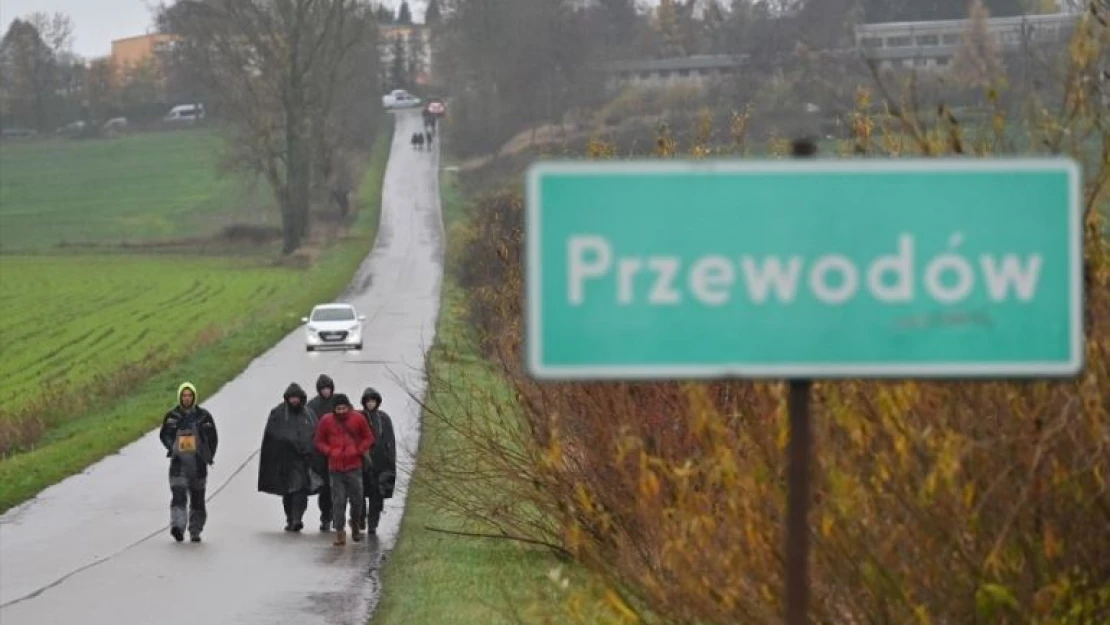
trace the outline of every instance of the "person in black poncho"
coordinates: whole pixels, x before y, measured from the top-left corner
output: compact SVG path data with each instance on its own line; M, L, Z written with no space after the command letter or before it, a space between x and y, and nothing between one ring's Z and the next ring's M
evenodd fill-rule
M298 385L292 382L284 393L282 402L271 411L264 432L260 455L258 482L258 491L281 496L286 519L285 531L298 532L303 529L303 517L307 509L309 496L319 491L324 481L312 465L315 452L313 440L318 419L308 407L306 392Z

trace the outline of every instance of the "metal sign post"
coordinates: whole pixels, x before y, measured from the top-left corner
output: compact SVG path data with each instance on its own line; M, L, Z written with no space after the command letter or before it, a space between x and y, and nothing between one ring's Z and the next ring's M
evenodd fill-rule
M785 625L808 625L809 585L809 526L808 519L810 510L813 451L813 439L810 406L812 381L807 379L788 381L787 407L789 424L787 500L787 508L784 552L785 556ZM802 139L792 143L792 157L797 158L807 158L815 156L817 151L816 145L810 140Z

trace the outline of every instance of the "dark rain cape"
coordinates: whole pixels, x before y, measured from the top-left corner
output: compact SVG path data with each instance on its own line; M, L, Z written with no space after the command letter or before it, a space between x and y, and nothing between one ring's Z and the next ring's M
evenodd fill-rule
M313 466L314 447L313 442L316 426L316 416L305 405L306 397L304 391L293 383L285 393L286 401L274 408L270 413L264 433L260 454L258 481L258 491L276 495L285 495L303 491L313 494L317 493L323 484L323 478ZM295 410L288 405L288 397L299 396L301 400L301 407Z

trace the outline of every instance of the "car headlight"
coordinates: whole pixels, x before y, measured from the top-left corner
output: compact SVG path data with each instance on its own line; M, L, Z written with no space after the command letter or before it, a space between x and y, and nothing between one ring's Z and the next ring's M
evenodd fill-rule
M310 325L308 327L307 325L307 330L312 333L315 333L319 330L315 327Z

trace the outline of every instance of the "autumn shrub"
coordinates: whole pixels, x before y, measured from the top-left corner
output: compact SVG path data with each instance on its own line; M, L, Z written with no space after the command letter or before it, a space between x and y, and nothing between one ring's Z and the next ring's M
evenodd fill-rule
M1110 263L1099 207L1110 200L1110 117L1095 69L1107 60L1110 38L1101 14L1086 18L1070 47L1069 78L1055 103L1031 102L1028 118L1015 118L1004 106L990 111L987 124L969 129L943 105L926 116L909 95L860 91L841 154L868 157L992 155L1024 151L1072 155L1084 165L1086 368L1077 379L1056 381L926 382L823 381L814 385L813 411L817 442L816 479L811 526L812 622L843 625L890 624L1106 625L1110 620ZM467 443L429 464L447 510L489 524L501 533L541 543L595 571L609 590L601 597L617 622L768 624L781 622L786 425L784 384L733 381L713 383L537 383L523 367L522 199L518 188L508 188L475 200L458 278L470 293L469 312L484 351L513 389L500 395L476 390L455 399L469 408L451 422ZM662 127L654 154L663 158L678 156L679 141ZM714 131L746 146L746 114L738 113L729 128ZM684 153L703 157L705 126L687 139ZM601 141L594 140L591 157L612 158ZM768 150L785 157L786 137L777 137ZM569 606L580 599L567 588Z

